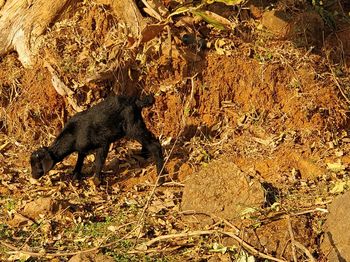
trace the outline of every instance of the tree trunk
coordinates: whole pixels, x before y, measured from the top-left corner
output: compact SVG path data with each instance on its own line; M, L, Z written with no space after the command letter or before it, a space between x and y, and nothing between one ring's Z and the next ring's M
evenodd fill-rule
M68 0L56 0L52 1L44 0L7 0L0 11L0 57L13 50L18 51L19 59L25 67L29 67L35 63L35 55L40 41L40 37L57 16L58 16L67 4Z
M41 36L60 14L69 5L70 0L0 0L0 57L11 51L17 51L20 61L25 67L29 67L35 64L36 56L40 42ZM140 35L142 30L145 26L145 22L134 1L132 0L117 1L113 0L96 0L96 2L101 4L110 5L113 11L118 18L125 22L131 33L136 40Z

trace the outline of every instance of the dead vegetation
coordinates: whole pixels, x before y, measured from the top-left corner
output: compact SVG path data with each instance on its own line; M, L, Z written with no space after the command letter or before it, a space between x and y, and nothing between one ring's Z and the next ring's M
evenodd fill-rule
M321 4L317 1L277 1L261 6L259 1L243 2L239 5L226 5L235 1L184 2L176 1L141 1L137 3L143 17L137 16L138 25L130 29L130 20L124 21L111 1L82 1L67 7L43 36L38 53L38 62L30 69L23 67L15 53L6 54L0 62L0 168L0 259L14 261L67 261L72 257L84 262L83 254L105 262L109 256L116 261L184 261L188 260L213 261L327 261L327 256L320 249L328 206L335 196L346 191L350 184L348 176L350 147L348 133L349 75L348 18L349 6L341 1L331 6ZM38 181L29 178L29 155L35 147L49 144L70 116L107 96L111 91L131 94L156 93L156 105L144 114L148 128L159 137L165 150L166 164L171 182L161 187L154 186L156 171L152 164L137 156L140 147L137 143L122 141L112 147L105 167L106 183L95 188L89 178L78 183L70 180L74 157L68 158L46 177ZM218 196L213 203L223 204L226 200L209 185L222 183L218 175L230 176L225 163L234 164L246 180L242 181L248 190L251 181L258 181L265 190L265 198L260 206L247 206L230 217L222 217L222 212L215 212L216 204L208 204L208 210L183 210L183 192L207 192L208 196ZM281 26L271 28L267 19L277 19L270 10L281 12L289 18L272 24ZM94 158L90 156L84 173L90 178ZM198 174L206 183L191 179ZM321 42L318 33L322 28L324 35Z

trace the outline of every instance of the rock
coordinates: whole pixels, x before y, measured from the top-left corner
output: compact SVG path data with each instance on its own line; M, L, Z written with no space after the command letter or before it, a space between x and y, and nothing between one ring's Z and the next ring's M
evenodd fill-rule
M267 223L263 223L255 228L245 228L244 224L237 223L236 226L240 229L242 225L244 229L241 236L246 242L255 247L259 247L259 250L263 250L267 253L275 255L273 256L279 258L283 257L287 261L293 261L293 252L291 246L289 229L288 231L289 224L287 219L279 219L275 221L271 220ZM291 225L295 240L307 247L313 247L317 245L316 240L312 235L312 228L307 217L291 217ZM222 238L222 245L229 246L236 245L237 243L233 238ZM309 259L304 261L310 261Z
M78 254L72 257L68 262L113 262L115 261L112 257L101 254L87 253L80 253L82 254Z
M275 10L270 10L272 11L267 11L263 14L261 22L263 26L267 28L267 30L272 32L274 34L283 37L287 36L288 33L290 28L289 21L290 23L290 18L287 13L281 11Z
M26 205L21 213L23 215L33 220L37 220L41 218L41 216L52 216L56 211L57 213L58 205L52 198L48 197L44 198L40 198L31 202L27 203Z
M30 225L33 224L33 221L30 220L26 217L18 213L15 213L12 219L8 220L7 223L10 226L14 228L16 228L26 224Z
M241 213L248 208L258 208L262 206L264 202L264 191L260 183L256 179L251 179L234 164L228 161L218 160L219 161L214 161L197 173L194 173L188 177L184 189L181 207L183 211L189 210L201 213L213 214L226 219L232 219L241 216Z
M327 261L339 262L350 261L350 222L349 218L350 208L350 192L349 192L337 197L332 203L329 209L330 212L327 218L324 228L324 237L323 241L321 245L321 249L324 255L327 256Z
M324 23L321 16L317 12L313 11L309 11L303 12L295 16L293 16L285 12L277 10L271 10L264 13L261 20L262 25L269 31L275 35L282 38L287 38L291 40L299 46L319 46L322 44L322 40L324 28Z

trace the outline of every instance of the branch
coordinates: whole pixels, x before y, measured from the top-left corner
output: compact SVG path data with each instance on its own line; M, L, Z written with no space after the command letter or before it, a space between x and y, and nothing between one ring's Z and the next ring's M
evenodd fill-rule
M291 243L292 253L293 257L293 261L296 262L297 262L296 252L295 247L295 243L294 234L292 228L290 217L291 216L287 215L288 229L290 235Z
M281 262L285 262L286 260L279 259L267 254L265 254L259 251L234 234L234 233L226 231L209 230L205 231L195 231L183 233L174 234L159 236L142 244L139 245L148 247L154 244L155 243L166 240L177 238L186 238L196 236L206 235L221 234L226 235L233 238L235 240L240 244L248 251L253 255L257 256L274 261Z

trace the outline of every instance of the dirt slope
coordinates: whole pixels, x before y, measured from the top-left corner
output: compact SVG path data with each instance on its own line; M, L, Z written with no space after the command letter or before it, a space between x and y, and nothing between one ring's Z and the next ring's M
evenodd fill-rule
M291 26L293 34L280 35L284 32L280 27L273 32L261 21L267 10L252 1L245 10L219 3L208 6L211 11L230 21L237 20L234 30L221 31L204 21L198 21L190 14L175 16L168 29L135 51L130 49L130 41L121 22L113 14L109 6L83 1L65 13L46 35L41 54L43 62L31 69L24 69L13 52L2 58L0 64L0 238L8 244L0 246L0 257L33 261L67 261L73 254L93 247L118 261L138 261L142 258L157 261L234 261L254 252L217 232L234 231L231 222L239 229L238 236L256 249L273 257L290 261L296 256L301 260L308 258L308 253L299 248L294 252L290 241L293 237L318 260L327 262L327 255L321 253L322 225L326 217L324 211L333 198L348 188L348 170L350 162L350 140L348 134L348 91L350 81L348 64L349 50L345 44L340 55L338 44L330 40L335 34L325 20L311 4L306 3L312 14L304 27L304 34L295 33L295 25L303 26L292 19L281 22L281 26ZM111 149L105 169L106 183L97 188L93 186L88 178L93 172L93 157L89 158L84 169L86 179L79 182L70 180L76 156L69 157L38 182L30 179L29 156L33 149L50 143L76 108L84 109L111 93L155 93L156 105L144 111L147 126L161 139L167 159L168 184L153 191L155 168L152 160L144 160L138 155L140 146L133 141L119 140ZM232 163L246 175L260 181L266 191L264 205L230 221L210 217L214 222L206 226L188 218L189 214L181 211L183 187L188 177L210 164L215 159ZM50 61L66 85L74 91L71 100L58 94L51 82L51 74L44 66L44 61ZM269 6L296 18L305 13L303 8L296 3L288 7L276 0L275 6ZM337 40L349 43L348 20L334 16L338 23ZM27 214L28 207L42 207L43 199L47 206L43 207L44 213ZM315 26L320 26L326 35L324 45L320 43ZM147 242L161 235L171 235L169 242ZM163 1L166 8L175 11L176 1ZM171 234L196 232L195 236L183 235L179 239ZM206 176L205 186L216 179L214 174ZM32 253L18 252L11 256L8 251L17 248ZM57 257L42 257L42 250ZM189 44L184 36L197 36ZM345 3L342 7L345 14L348 7ZM204 38L205 48L199 45Z

